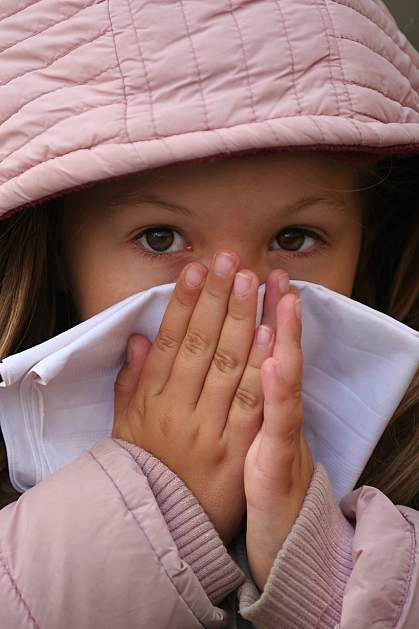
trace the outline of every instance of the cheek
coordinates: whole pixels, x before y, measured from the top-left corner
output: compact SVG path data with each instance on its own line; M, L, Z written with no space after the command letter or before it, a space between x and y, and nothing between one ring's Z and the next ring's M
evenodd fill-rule
M362 229L360 223L353 226L347 232L345 237L336 249L328 270L325 269L325 281L320 283L331 289L348 297L352 296L356 273L359 261L362 238Z
M313 257L308 263L304 263L303 268L298 269L298 273L291 273L291 277L316 283L348 297L352 295L355 278L359 260L362 230L360 224L355 224L344 230L339 238L335 241L331 247L318 255Z
M142 258L129 246L115 247L102 247L99 241L86 248L81 241L74 251L70 266L71 290L80 321L85 320L126 298L131 295L156 285L174 282L181 269L167 269L165 265L153 264Z

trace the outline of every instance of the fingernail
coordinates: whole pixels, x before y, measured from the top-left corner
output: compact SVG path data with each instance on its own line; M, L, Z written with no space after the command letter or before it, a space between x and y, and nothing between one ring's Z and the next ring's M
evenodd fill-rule
M256 342L257 345L265 345L265 346L269 345L272 337L272 332L271 328L267 327L268 326L260 325L257 331Z
M289 279L288 275L280 275L278 278L278 286L281 292L285 294L289 291Z
M234 292L236 296L243 297L248 294L251 286L252 281L250 277L246 275L241 273L237 273L235 277L234 284Z
M214 270L217 275L224 277L230 274L234 268L235 264L234 258L230 255L226 253L220 253L222 254L217 254L215 259L214 266Z
M302 317L302 300L300 299L298 299L295 304L295 309L296 315L301 321Z
M188 267L185 273L185 282L189 287L194 288L198 287L201 284L204 277L204 271L201 266L193 265Z

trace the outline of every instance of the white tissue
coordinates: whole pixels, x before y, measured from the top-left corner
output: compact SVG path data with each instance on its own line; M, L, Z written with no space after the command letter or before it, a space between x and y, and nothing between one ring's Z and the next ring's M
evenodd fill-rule
M23 492L75 459L86 449L112 433L115 377L124 359L128 338L134 331L154 340L175 284L156 287L131 296L69 330L35 347L4 359L0 365L0 422L7 449L11 482L17 490ZM315 459L327 468L337 499L341 498L353 488L382 433L404 394L417 368L419 359L419 334L412 329L389 317L319 285L295 280L303 301L303 330L302 343L304 358L303 386L304 432ZM258 322L261 316L265 286L260 286Z

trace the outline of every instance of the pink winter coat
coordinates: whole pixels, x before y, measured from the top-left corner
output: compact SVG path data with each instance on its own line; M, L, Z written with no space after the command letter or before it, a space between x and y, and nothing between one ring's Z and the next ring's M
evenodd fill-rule
M268 148L400 155L419 152L419 58L378 0L71 0L1 0L0 5L0 217L38 201L93 182L170 163ZM227 552L200 506L181 481L151 455L130 444L108 438L0 511L0 629L187 629L250 626L260 629L416 629L419 625L419 514L411 509L394 506L382 493L368 486L356 491L337 506L325 470L318 464L301 512L274 564L263 594L257 591L248 574L242 539Z
M346 517L356 520L356 528L346 520L335 501L324 469L318 465L299 516L276 560L262 596L232 560L204 512L184 484L158 460L132 444L106 438L76 460L30 490L0 512L0 629L179 629L241 627L227 598L222 609L217 605L239 586L240 615L250 620L257 629L318 629L337 627L341 629L417 629L419 616L419 513L409 508L396 508L381 492L367 486L349 495L342 504Z

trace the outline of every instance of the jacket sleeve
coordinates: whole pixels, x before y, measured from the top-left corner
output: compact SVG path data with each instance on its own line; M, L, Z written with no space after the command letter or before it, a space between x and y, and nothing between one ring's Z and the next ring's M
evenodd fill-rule
M258 629L306 629L311 626L320 629L411 629L419 628L419 512L405 507L396 507L380 490L365 486L347 495L338 506L325 469L317 463L311 484L299 515L274 563L263 593L259 592L253 582L247 581L239 590L240 613Z
M81 455L78 459L22 495L19 500L0 510L0 629L51 629L76 627L80 629L166 629L219 628L228 624L227 614L216 605L245 579L231 559L205 513L183 483L159 461L143 450L125 442L108 438Z

